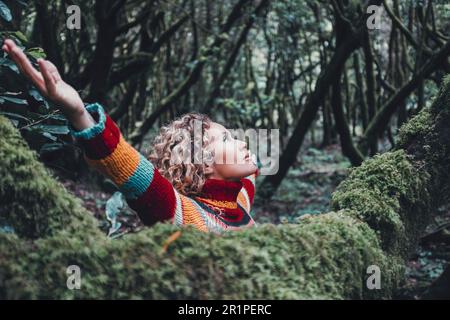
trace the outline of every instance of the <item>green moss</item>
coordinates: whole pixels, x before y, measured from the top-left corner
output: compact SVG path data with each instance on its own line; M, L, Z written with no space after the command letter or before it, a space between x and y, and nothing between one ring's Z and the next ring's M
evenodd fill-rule
M415 166L422 171L428 172L433 177L429 184L429 188L443 194L450 194L450 129L449 125L450 121L450 75L447 75L444 79L437 95L430 107L424 108L410 121L403 125L400 131L399 140L396 147L404 149L413 158Z
M9 299L32 298L37 290L37 286L35 286L34 274L27 273L27 268L29 264L28 256L31 249L30 245L21 240L15 234L5 234L0 232L0 295L1 299Z
M394 282L401 278L401 273L383 254L375 234L367 225L351 218L347 212L340 211L304 220L302 224L272 225L261 225L256 229L230 233L222 237L197 231L190 227L183 229L180 237L168 246L167 252L162 251L163 242L178 228L168 224L158 224L153 228L114 241L87 236L82 238L72 237L65 231L53 237L36 241L34 251L27 256L27 262L24 266L20 249L15 260L8 256L9 266L17 265L17 272L12 275L12 283L23 283L32 275L37 278L31 282L37 286L10 289L18 296L38 298L89 298L214 299L271 299L389 297ZM383 273L383 289L371 291L365 289L366 269L371 264L379 265ZM71 291L66 288L66 267L73 264L80 266L82 274L82 289ZM16 246L15 242L5 241L0 237L1 248ZM8 252L17 252L8 248Z
M424 107L421 111L402 126L399 131L397 142L398 145L403 146L411 143L411 141L424 136L432 129L434 122L434 118L431 112L431 107Z
M415 116L401 127L399 131L399 136L397 144L397 148L403 148L405 149L415 141L420 140L428 145L433 143L437 135L442 134L441 130L444 125L448 125L448 121L450 120L450 75L443 78L442 85L440 88L438 93L430 107L425 107Z
M429 204L429 196L426 187L429 178L426 172L419 172L411 163L403 150L398 150L379 155L367 160L359 167L350 170L349 177L340 184L332 196L331 205L334 211L345 208L354 210L358 218L367 223L372 229L376 231L382 241L382 248L391 254L406 256L410 248L409 241L410 232L417 229L419 224L424 223L427 214L426 210ZM406 228L405 223L412 218L410 214L415 214L414 222ZM415 206L416 212L408 212L404 209Z
M95 221L81 205L81 201L69 194L61 183L57 182L38 160L35 152L30 150L18 132L6 118L0 116L0 164L0 193L1 205L0 226L12 227L16 233L22 237L37 238L51 235L56 231L63 228L68 228L75 232L80 232L84 229L88 232L96 232Z
M444 112L448 115L450 112L450 107L449 109L450 101L450 74L444 76L442 82L442 84L439 90L439 92L432 105L432 108L435 113Z

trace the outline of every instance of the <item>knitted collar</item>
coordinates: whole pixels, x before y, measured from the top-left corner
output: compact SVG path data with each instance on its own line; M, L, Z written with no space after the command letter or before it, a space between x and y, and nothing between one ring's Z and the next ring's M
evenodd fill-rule
M202 190L202 195L196 198L202 201L221 208L236 209L237 207L237 198L239 193L243 186L243 181L228 181L217 179L207 179L204 184Z

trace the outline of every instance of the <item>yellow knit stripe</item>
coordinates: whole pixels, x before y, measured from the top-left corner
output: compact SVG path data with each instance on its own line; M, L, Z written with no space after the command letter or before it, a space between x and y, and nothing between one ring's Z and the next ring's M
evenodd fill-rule
M191 224L193 225L198 229L202 231L208 232L208 229L206 225L204 220L202 218L201 214L196 208L192 202L192 200L185 196L180 194L181 201L182 203L183 221L183 225Z
M237 208L237 203L232 201L225 201L210 199L198 197L195 198L201 201L212 205L218 207L222 208L235 209Z
M94 160L86 158L87 163L92 166L111 179L119 187L131 177L136 170L139 164L139 153L128 143L124 140L122 135L120 135L119 142L115 149L111 154L104 158L99 160Z

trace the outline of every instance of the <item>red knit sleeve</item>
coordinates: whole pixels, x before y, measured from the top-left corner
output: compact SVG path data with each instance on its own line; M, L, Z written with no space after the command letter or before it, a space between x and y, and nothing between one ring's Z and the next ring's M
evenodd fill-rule
M144 224L151 225L159 221L173 219L176 205L176 192L170 182L161 175L151 162L128 143L124 139L117 125L105 112L100 104L96 103L85 106L96 122L94 126L78 132L71 126L71 134L78 139L84 151L84 156L88 164L112 180L117 187L122 192L130 207L135 210Z

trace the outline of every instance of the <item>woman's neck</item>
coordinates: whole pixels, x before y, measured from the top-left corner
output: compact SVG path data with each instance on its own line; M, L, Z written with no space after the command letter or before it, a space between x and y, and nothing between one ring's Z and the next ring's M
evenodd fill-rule
M212 178L208 178L205 182L202 189L202 193L201 197L203 198L212 199L220 201L226 201L235 202L237 201L237 197L243 186L242 180L225 180Z

